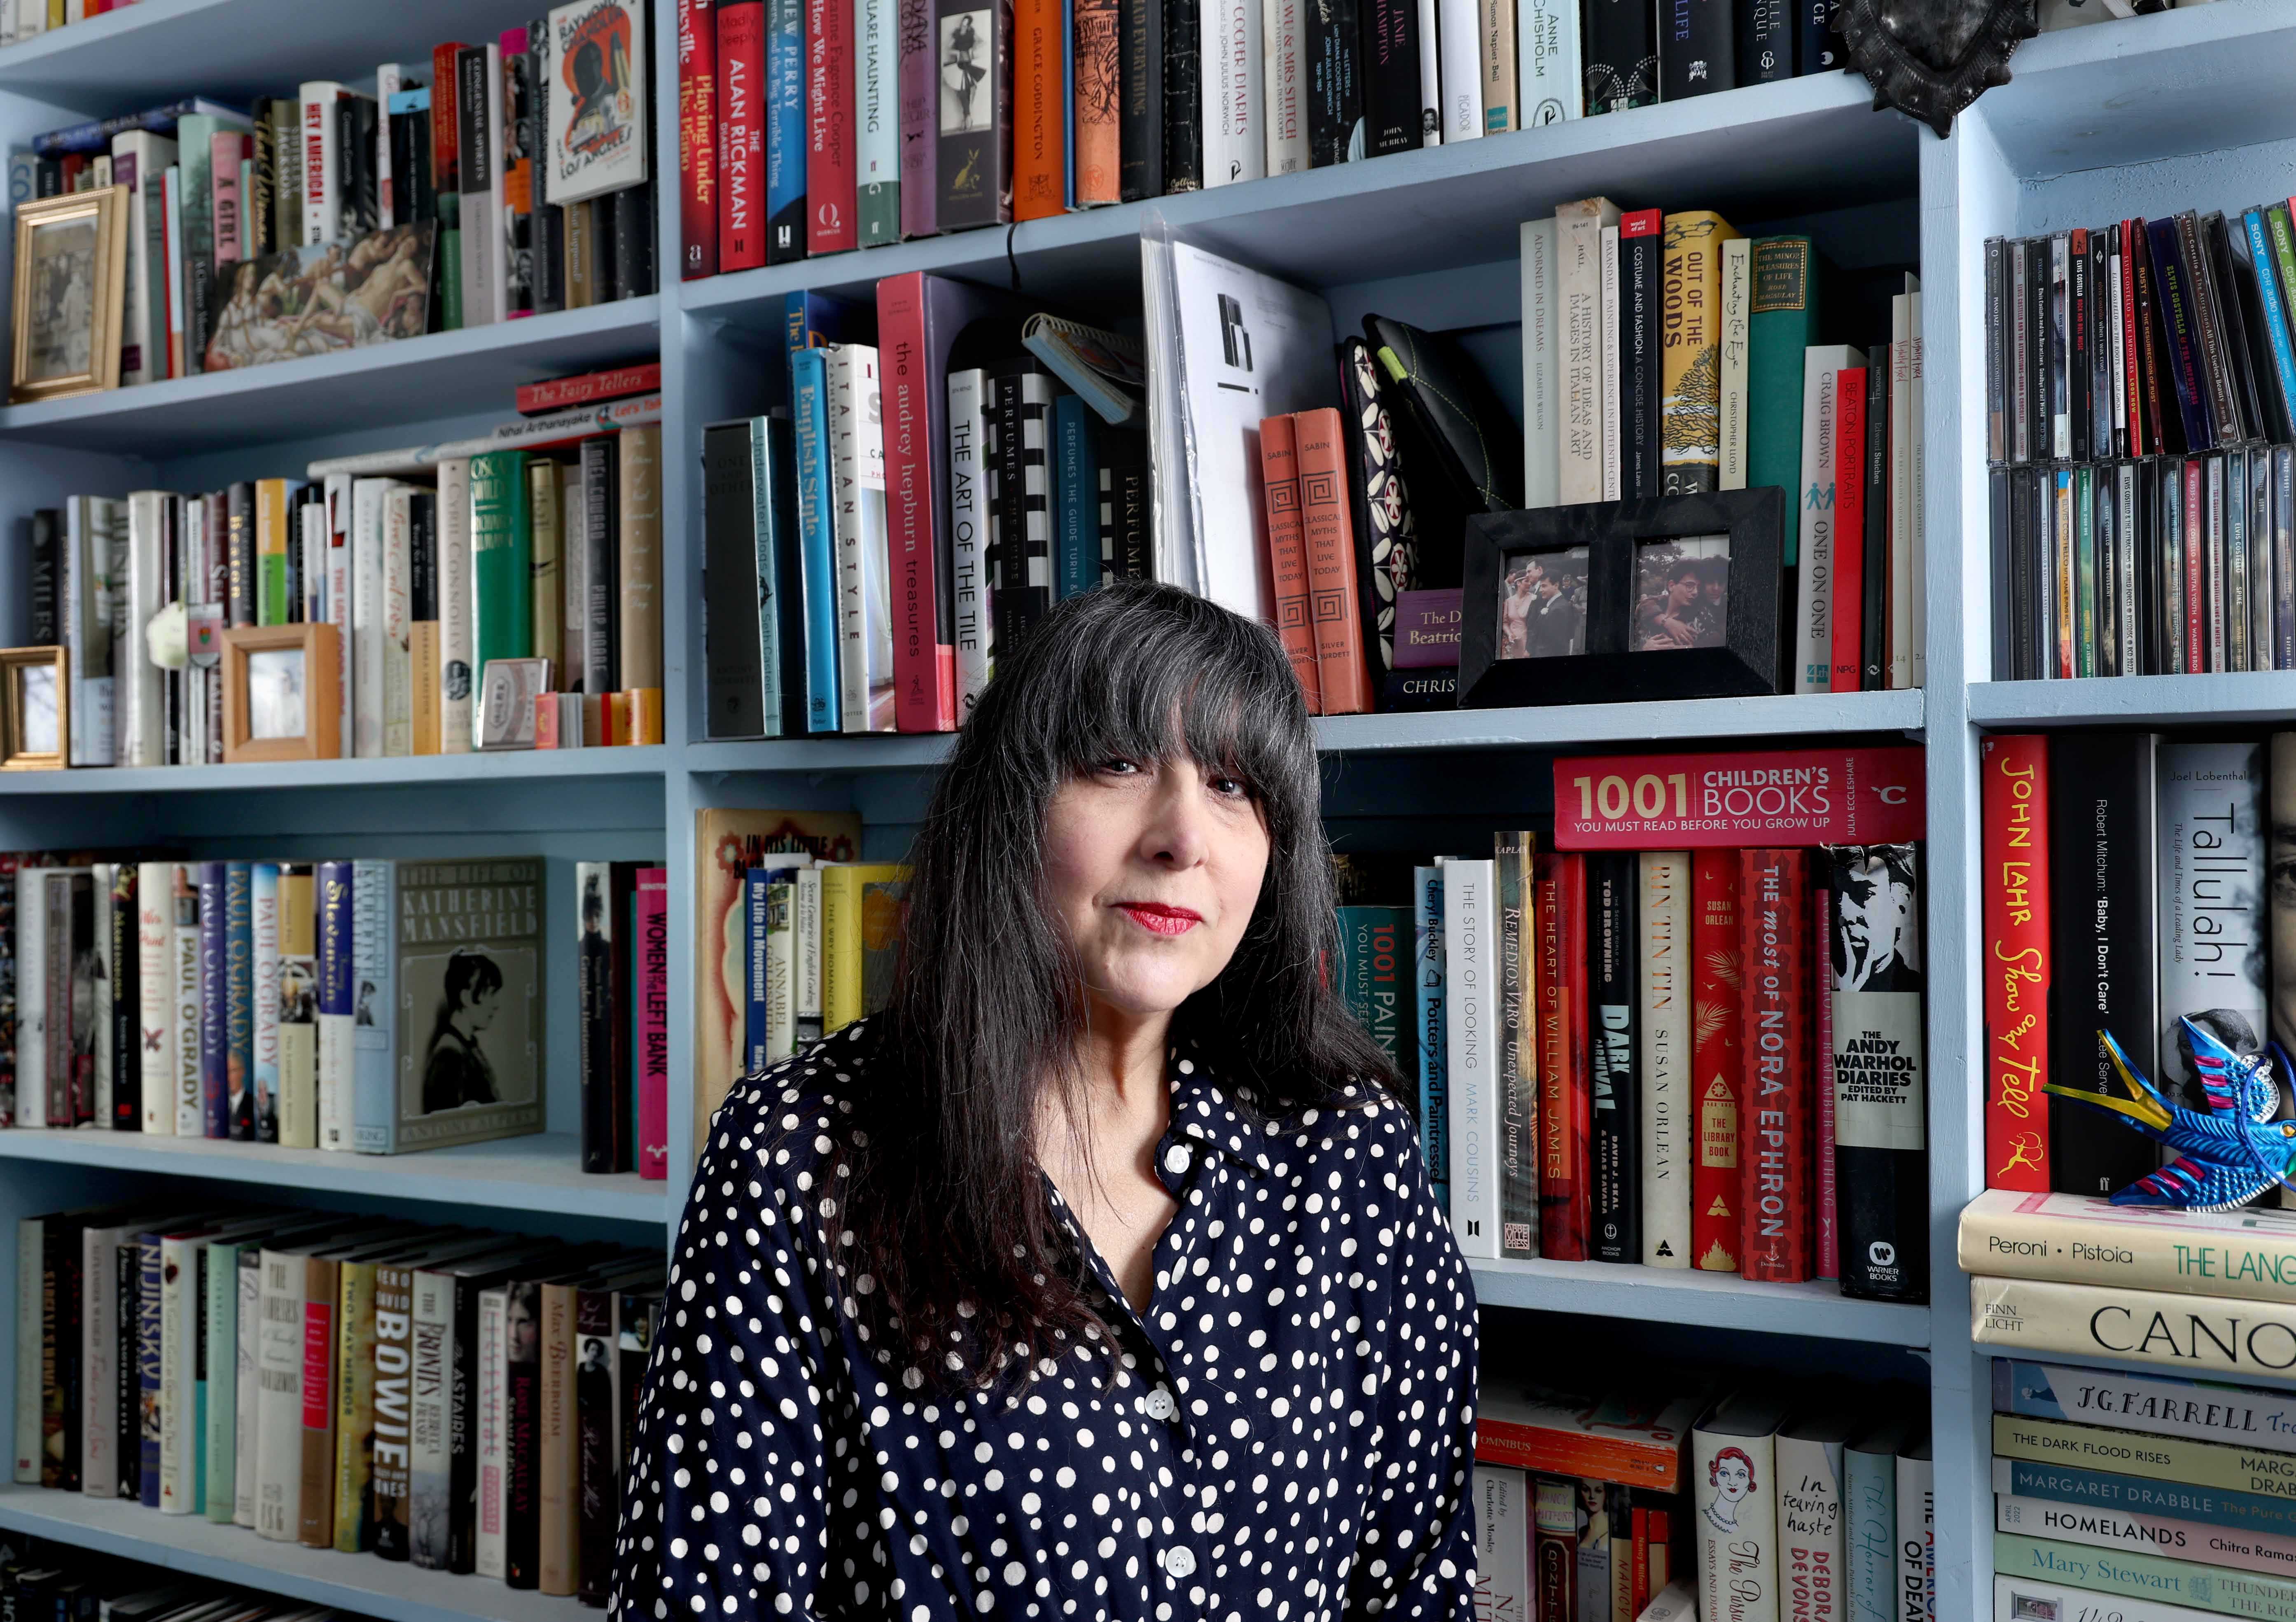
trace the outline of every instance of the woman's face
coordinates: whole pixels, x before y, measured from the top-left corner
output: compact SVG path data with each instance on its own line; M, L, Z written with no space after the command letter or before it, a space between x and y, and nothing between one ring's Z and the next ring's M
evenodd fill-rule
M1089 994L1097 1004L1138 1017L1168 1014L1217 977L1232 957L1258 900L1269 854L1269 838L1259 807L1240 781L1180 761L1111 762L1065 784L1052 799L1046 824L1046 867L1051 907L1072 943Z
M1724 1459L1718 1463L1715 1472L1715 1484L1718 1496L1724 1501L1734 1503L1747 1496L1751 1483L1751 1471L1747 1466L1735 1459Z

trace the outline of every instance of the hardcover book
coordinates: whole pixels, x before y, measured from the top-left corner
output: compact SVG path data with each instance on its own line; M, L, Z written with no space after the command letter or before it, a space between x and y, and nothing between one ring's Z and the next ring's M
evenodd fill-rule
M1447 999L1448 1005L1448 1097L1450 1216L1454 1233L1464 1254L1491 1257L1498 1256L1501 1208L1497 1158L1497 1067L1495 1045L1487 1033L1494 1028L1496 1008L1496 907L1495 864L1490 861L1451 860L1443 865Z
M2159 1070L2146 1073L2157 1086L2178 1088L2189 1108L2206 1108L2182 1020L2189 1018L2239 1054L2261 1053L2267 1035L2265 849L2264 846L2265 751L2260 741L2165 742L2158 751L2157 807Z
M1983 985L1986 1054L1985 1177L1988 1187L2031 1191L2048 1189L2051 1175L2048 1101L2039 1089L2048 1077L2052 974L2049 776L2046 738L2036 735L1989 734L1980 743L1980 830L1984 911Z
M1779 1615L1779 1518L1787 1499L1776 1477L1777 1431L1787 1413L1783 1401L1756 1395L1728 1397L1700 1421L1693 1433L1692 1489L1696 1508L1697 1567L1701 1616L1743 1618L1744 1622L1775 1622Z
M1833 1153L1837 1162L1841 1220L1840 1280L1845 1296L1892 1300L1926 1300L1928 1207L1923 991L1925 980L1917 847L1907 844L1834 848L1830 853L1833 919L1830 943L1833 1101Z
M1689 1119L1693 1095L1692 860L1686 852L1643 852L1639 863L1638 1109L1641 1132L1641 1260L1651 1266L1687 1267L1692 1265L1692 1159Z
M1554 762L1555 847L1568 850L1631 850L1658 848L1728 848L1760 844L1782 847L1845 843L1904 843L1923 839L1923 765L1918 747L1886 747L1633 757L1563 758Z
M1534 861L1538 837L1529 831L1503 831L1495 836L1494 855L1496 901L1496 1020L1491 1028L1496 1061L1498 1174L1501 1184L1500 1257L1523 1259L1538 1255L1539 1135Z
M1798 1282L1810 1274L1810 1113L1807 993L1808 903L1801 854L1796 850L1757 849L1740 854L1740 901L1745 979L1742 1030L1746 1052L1741 1273L1748 1278Z
M1693 979L1691 1097L1689 1106L1695 1113L1691 1183L1691 1253L1695 1268L1735 1274L1741 1241L1741 1150L1743 1140L1742 1004L1744 954L1740 925L1738 860L1734 851L1700 851L1693 858L1690 942Z

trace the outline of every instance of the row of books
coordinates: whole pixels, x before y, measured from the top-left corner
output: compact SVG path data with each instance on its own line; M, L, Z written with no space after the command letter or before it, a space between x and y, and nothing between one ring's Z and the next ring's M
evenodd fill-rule
M2296 1421L2286 1390L2000 1356L1991 1364L1995 1616L1997 1622L2036 1617L2116 1616L2130 1622L2198 1622L2212 1618L2271 1618L2296 1605L2296 1518L2287 1483L2296 1473Z
M751 1075L884 1005L890 998L905 914L908 869L897 864L821 862L808 852L784 852L765 856L742 877L745 1002L742 1071Z
M538 856L447 862L100 861L37 854L0 858L5 952L0 1022L12 1025L0 1089L0 1126L128 1131L387 1154L537 1132L544 1128L546 864ZM586 1116L600 1099L603 1130L584 1132L586 1168L665 1174L667 1069L658 1035L666 1010L667 889L659 866L607 874L606 864L578 864L586 979L598 929L628 944L610 967L613 1016L596 1007L596 1021L637 1028L620 1068L594 1077L586 1056ZM609 894L628 899L611 921L594 909ZM586 1026L599 999L584 985Z
M582 694L582 723L562 742L661 742L660 429L645 420L602 434L591 411L530 418L504 437L445 446L383 477L314 466L314 478L243 480L207 495L143 490L121 499L81 496L31 516L29 557L31 644L65 649L72 766L209 765L224 761L223 642L228 629L305 623L333 625L340 639L337 692L305 695L339 730L325 755L363 758L465 752L491 745L481 701L489 666L504 659L548 659L545 690ZM607 416L658 417L658 395L605 407ZM523 437L562 452L512 448Z
M14 1481L250 1529L264 1539L497 1578L511 1585L604 1605L627 1452L665 1280L660 1252L302 1210L187 1208L146 1202L28 1217L18 1222L16 1325L32 1355L16 1359Z
M2040 1091L2045 1080L2109 1099L2128 1096L2099 1036L2109 1034L2130 1066L2170 1102L2207 1113L2187 1020L2240 1056L2295 1047L2296 954L2284 949L2296 900L2275 877L2284 857L2280 830L2296 824L2296 734L2195 741L2125 732L1987 735L1980 748L1987 1187L2033 1193L2110 1195L2156 1168L2154 1144L2100 1109Z
M1472 1487L1479 1604L1492 1617L1544 1617L1594 1622L1775 1622L1781 1618L1832 1616L1857 1622L1924 1622L1937 1615L1932 1465L1922 1393L1888 1389L1787 1398L1762 1389L1714 1393L1710 1377L1693 1378L1685 1389L1593 1398L1496 1385L1479 1410Z
M1841 66L1840 45L1822 8L1792 21L1779 8L1703 0L1664 22L1652 0L1373 0L1320 6L1278 0L1227 9L1185 0L1022 0L983 11L946 0L678 0L683 275L689 278L1242 181L1492 135Z
M2022 680L2296 668L2296 449L2258 444L2222 452L2069 465L1993 467L1988 472L1993 612L1991 659L1995 680Z
M335 1622L349 1614L184 1577L110 1556L98 1557L73 1546L11 1533L0 1535L0 1613L13 1622Z
M1838 277L1806 235L1747 239L1713 211L1626 210L1602 196L1571 203L1521 227L1524 507L1774 487L1787 496L1782 549L1793 632L1784 649L1793 692L1917 687L1924 682L1922 538L1924 524L1921 291L1911 274L1890 299L1891 333L1862 348L1828 340L1845 328Z
M242 109L199 97L43 133L12 156L14 194L37 197L116 184L128 191L128 253L120 381L147 382L299 353L289 335L234 330L266 320L252 291L266 277L292 279L332 257L364 277L356 245L397 227L430 226L411 289L386 278L360 304L371 319L338 336L354 344L404 334L388 318L390 300L430 293L416 332L470 326L652 293L657 284L645 0L562 5L485 44L440 43L425 69L386 62L356 86L317 78ZM235 266L255 267L243 321L227 319Z

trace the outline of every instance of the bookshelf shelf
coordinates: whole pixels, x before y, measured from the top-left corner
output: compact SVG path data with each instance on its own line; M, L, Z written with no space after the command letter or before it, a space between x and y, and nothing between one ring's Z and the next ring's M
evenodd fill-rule
M1701 1328L1754 1331L1915 1348L1930 1345L1930 1313L1927 1307L1844 1298L1831 1283L1776 1284L1749 1282L1734 1274L1595 1263L1534 1259L1513 1261L1477 1260L1470 1264L1479 1305L1652 1320Z
M1997 729L2021 724L2147 725L2283 725L2296 712L2296 672L2256 672L2046 681L1977 683L1969 687L1969 718L1977 725Z
M92 1130L63 1131L0 1129L0 1161L34 1161L390 1199L660 1225L668 1220L683 1189L672 1192L665 1181L644 1182L634 1174L586 1175L579 1170L579 1141L571 1135L542 1135L399 1156L370 1156L210 1140Z
M588 1614L575 1600L509 1589L498 1581L416 1569L409 1564L264 1540L248 1528L214 1524L135 1504L18 1485L0 1485L0 1526L107 1554L158 1564L179 1572L348 1611L388 1622L464 1622L471 1618L496 1622L571 1622Z
M358 789L440 784L477 786L573 780L660 778L667 767L670 750L660 745L554 750L519 750L446 756L197 766L98 768L10 774L0 780L0 799L20 795L60 796L241 792Z
M438 333L234 372L207 373L101 393L0 408L0 434L21 440L156 460L170 455L437 420L443 404L494 408L520 383L652 353L659 342L660 297L649 296L454 332Z

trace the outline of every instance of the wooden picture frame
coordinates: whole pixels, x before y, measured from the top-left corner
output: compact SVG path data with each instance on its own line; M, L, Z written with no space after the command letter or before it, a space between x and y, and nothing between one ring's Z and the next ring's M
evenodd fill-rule
M1783 550L1784 496L1767 487L1472 515L1465 530L1458 700L1461 709L1773 694L1791 691ZM1673 571L1701 583L1713 606L1674 616L1653 593ZM1526 578L1539 594L1528 612L1523 600Z
M125 296L128 188L117 185L24 202L15 209L11 403L22 403L118 388Z
M61 645L0 650L0 771L61 770L69 765L70 746L70 682L66 651Z
M340 733L340 638L337 627L327 623L305 623L258 627L235 627L223 632L224 761L228 764L332 759L339 757Z

